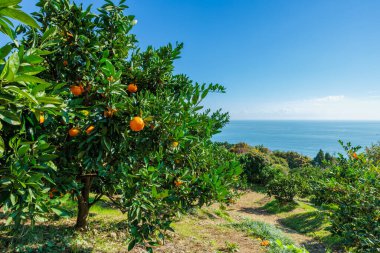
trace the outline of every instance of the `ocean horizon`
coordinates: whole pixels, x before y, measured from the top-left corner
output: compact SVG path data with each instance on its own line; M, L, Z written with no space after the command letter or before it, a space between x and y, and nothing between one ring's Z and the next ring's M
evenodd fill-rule
M362 148L380 142L380 121L362 120L232 120L221 130L223 131L213 137L213 141L222 142L227 142L233 144L244 142L253 146L258 145L262 145L272 150L291 151L295 151L308 156L314 157L320 149L331 154L343 153L344 151L338 141L341 140L346 143L350 141L353 146L361 146Z

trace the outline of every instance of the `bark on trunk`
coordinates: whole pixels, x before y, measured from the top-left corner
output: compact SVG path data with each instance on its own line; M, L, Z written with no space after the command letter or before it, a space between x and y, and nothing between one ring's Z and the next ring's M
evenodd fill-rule
M77 221L75 227L80 230L86 230L87 228L87 220L89 213L90 205L89 200L89 196L91 188L93 177L91 176L82 176L81 179L83 186L81 193L78 197L78 206Z

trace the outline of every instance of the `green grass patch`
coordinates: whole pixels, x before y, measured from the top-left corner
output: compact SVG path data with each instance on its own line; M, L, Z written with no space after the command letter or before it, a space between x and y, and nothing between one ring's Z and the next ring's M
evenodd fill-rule
M263 209L269 213L273 214L277 214L281 213L288 212L292 211L298 207L298 203L294 202L285 203L281 203L281 202L275 199L267 203L263 206Z
M287 244L294 244L294 242L284 234L281 230L277 228L273 225L263 222L258 221L254 221L247 219L244 220L240 222L232 223L231 223L225 226L228 226L240 231L244 232L248 235L250 236L257 237L264 240L276 240L278 239Z
M233 222L233 220L228 213L224 210L220 209L216 209L215 211L214 209L214 213L221 218L229 222Z

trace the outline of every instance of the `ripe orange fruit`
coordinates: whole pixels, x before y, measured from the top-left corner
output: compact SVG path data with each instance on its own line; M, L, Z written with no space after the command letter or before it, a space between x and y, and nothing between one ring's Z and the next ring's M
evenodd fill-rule
M132 93L133 93L137 92L138 88L137 85L136 85L132 83L128 85L128 91Z
M73 95L76 96L80 96L83 92L84 91L83 86L82 86L72 85L74 86L70 86L70 90Z
M177 179L174 183L176 187L180 187L183 183L184 182L179 179Z
M63 64L65 67L68 65L68 61L66 60L65 61L64 59Z
M44 115L42 112L39 117L39 123L42 124L44 123L45 119Z
M354 159L358 159L358 155L354 152L352 155L352 156Z
M89 135L95 128L92 124L91 126L90 126L86 129L86 133Z
M74 127L69 130L69 134L71 137L75 137L80 133L80 129L75 127Z
M130 127L132 130L133 131L141 131L143 129L145 125L143 119L140 117L137 116L133 118L130 122Z
M267 240L263 240L260 244L262 246L269 246L270 244L271 243Z
M172 147L176 148L177 146L178 148L179 143L176 141L175 141L172 143Z

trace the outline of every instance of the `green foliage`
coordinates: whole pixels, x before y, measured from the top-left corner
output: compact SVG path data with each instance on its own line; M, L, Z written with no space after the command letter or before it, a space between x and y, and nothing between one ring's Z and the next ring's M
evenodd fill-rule
M380 143L376 143L378 144L372 144L369 148L368 146L365 150L367 156L375 165L379 165L380 163Z
M274 178L267 184L267 192L269 196L274 196L278 201L286 203L287 202L292 202L295 196L298 194L299 190L299 186L301 182L301 178L295 175L291 174L287 175L281 175Z
M0 0L0 32L1 32L7 35L13 40L15 39L16 35L14 30L13 29L13 25L9 18L17 20L27 25L35 28L39 28L39 26L34 19L27 14L20 10L19 6L17 5L23 0Z
M237 230L242 231L248 234L248 235L258 237L264 240L276 240L278 239L287 244L293 244L293 241L286 236L285 236L281 230L270 224L258 221L253 221L248 219L242 220L244 221L229 224L228 226L235 228Z
M275 156L282 158L286 160L290 169L292 169L309 166L311 163L311 161L309 157L305 156L293 151L289 151L285 152L281 151L275 151L273 152Z
M313 201L318 204L329 204L332 208L330 213L331 227L331 232L344 238L349 245L356 247L358 252L376 252L376 248L380 243L380 170L368 157L365 153L357 154L359 147L352 147L349 142L344 148L346 152L346 156L340 154L336 164L326 170L323 179L318 181L314 191L315 196Z
M212 143L211 139L228 121L228 114L203 108L202 102L210 92L224 92L224 87L218 84L199 84L182 74L173 74L174 61L180 57L182 44L164 46L157 49L149 46L144 52L137 47L135 36L129 33L135 23L134 17L125 15L124 11L127 7L122 0L119 6L107 0L97 14L67 0L42 0L37 3L41 10L34 15L42 28L42 33L27 28L19 30L26 32L22 46L8 58L6 52L11 50L8 45L0 52L3 57L0 97L8 103L0 107L0 118L4 123L0 142L1 162L2 198L1 202L14 221L32 219L49 211L48 202L59 204L62 199L59 193L71 192L78 201L78 228L85 228L89 208L105 195L127 216L125 228L130 235L129 248L133 248L136 244L145 244L148 251L163 239L174 217L197 206L208 205L215 201L227 203L235 194L231 188L238 184L241 169L235 155L229 152L225 148ZM140 131L131 131L130 122L135 116L144 119L144 128ZM137 84L138 91L134 93L128 91L128 84ZM76 136L67 135L71 128L77 128L81 132ZM29 199L38 199L39 206L31 205ZM47 120L42 124L38 123L42 112ZM92 190L97 194L91 202L88 194ZM84 131L93 125L92 133ZM54 206L55 213L63 212ZM67 107L59 107L62 101ZM25 179L33 182L18 182ZM76 94L70 89L81 91Z
M7 217L7 224L13 223L18 224L30 219L33 225L36 220L43 220L49 211L61 212L56 206L61 203L49 199L48 193L50 186L54 184L52 177L57 169L53 161L56 157L55 148L49 143L49 137L45 134L45 130L53 116L60 113L62 100L57 96L54 85L36 76L39 73L45 69L42 64L44 60L43 56L49 54L45 49L43 44L37 43L30 47L28 47L15 41L11 44L2 45L0 52L0 204ZM0 1L0 31L14 39L14 32L8 18L16 19L34 27L39 27L32 18L21 11L17 5L20 1ZM53 29L44 34L45 41L52 42Z
M277 239L271 243L271 246L268 252L271 253L308 253L308 251L304 248L298 247L293 244L284 244L281 240Z
M248 151L240 156L240 162L243 168L244 172L248 182L261 185L266 185L270 180L278 175L287 174L289 170L286 161L273 155L271 151L261 146L251 147L247 146L246 148ZM242 146L241 144L237 144L230 150L241 150Z
M259 237L260 239L269 241L269 248L268 252L272 252L275 253L279 252L290 253L309 253L306 249L295 246L293 241L283 234L281 230L277 228L273 225L266 223L247 219L243 221L236 223L232 223L227 226L229 226L246 233L250 236Z

